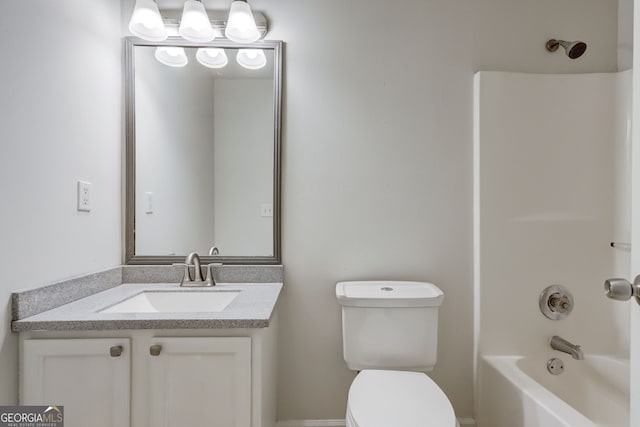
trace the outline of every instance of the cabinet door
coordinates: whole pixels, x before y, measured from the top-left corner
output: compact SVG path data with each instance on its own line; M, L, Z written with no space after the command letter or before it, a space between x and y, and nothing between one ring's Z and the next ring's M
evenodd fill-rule
M65 427L125 427L130 425L130 343L128 339L30 339L23 342L21 361L21 384L20 405L64 405Z
M228 337L199 338L154 338L150 344L149 365L150 408L149 425L155 427L250 427L251 419L251 342L249 337Z

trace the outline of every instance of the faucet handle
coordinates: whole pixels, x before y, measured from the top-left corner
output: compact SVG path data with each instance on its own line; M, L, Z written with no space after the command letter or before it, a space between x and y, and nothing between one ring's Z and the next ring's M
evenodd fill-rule
M539 308L544 316L552 320L561 320L568 316L572 311L574 307L574 301L572 295L568 289L561 285L551 285L544 289L539 298Z
M206 266L206 282L208 286L215 286L215 281L213 273L214 267L220 267L224 264L220 263L211 263Z
M210 264L205 267L206 269L206 279L205 277L206 286L215 286L215 281L213 277L213 274L211 264Z
M548 304L551 310L556 312L563 313L568 313L572 310L572 305L570 299L565 295L559 293L555 293L549 297Z
M183 277L180 284L182 285L184 283L191 282L191 279L189 270L189 266L185 263L173 263L172 266L177 267L183 267L184 269Z

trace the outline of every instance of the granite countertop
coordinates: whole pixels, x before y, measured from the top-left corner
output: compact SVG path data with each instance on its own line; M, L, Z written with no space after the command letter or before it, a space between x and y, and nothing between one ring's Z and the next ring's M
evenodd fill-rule
M57 331L90 330L155 329L245 328L263 328L268 326L283 284L279 283L218 283L214 288L184 288L175 283L125 283L37 314L12 321L12 331L48 330ZM162 313L100 313L99 311L136 295L144 291L178 291L183 292L240 291L239 295L221 312Z

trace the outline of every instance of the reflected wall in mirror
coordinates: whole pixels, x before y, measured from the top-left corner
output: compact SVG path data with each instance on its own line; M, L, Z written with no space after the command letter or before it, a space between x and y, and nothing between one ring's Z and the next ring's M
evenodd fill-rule
M280 259L279 226L279 183L281 56L280 42L264 41L257 44L264 54L267 64L258 69L248 69L239 64L239 53L257 45L243 46L226 41L195 45L179 40L161 42L163 46L182 47L188 64L178 67L160 62L156 44L129 37L127 46L127 262L134 264L163 264L182 261L189 252L198 252L205 260L229 263L278 263ZM222 62L210 57L208 63L225 64L219 68L205 67L196 57L204 54L203 47L221 49L213 52L223 56ZM205 257L215 246L216 252L209 260ZM173 51L171 61L180 62Z

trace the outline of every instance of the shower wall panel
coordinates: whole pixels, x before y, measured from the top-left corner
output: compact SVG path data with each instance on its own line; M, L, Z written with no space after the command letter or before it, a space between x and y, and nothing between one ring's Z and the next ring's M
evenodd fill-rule
M474 218L475 306L475 355L507 355L554 354L548 343L551 336L558 335L583 346L585 354L612 354L628 357L628 306L604 298L603 283L608 277L625 276L628 271L628 251L610 248L610 241L629 242L629 152L627 124L630 107L631 73L563 75L544 75L492 72L479 72L475 77ZM558 321L549 320L542 315L538 306L539 295L546 286L560 284L570 289L575 299L575 308L568 318Z

